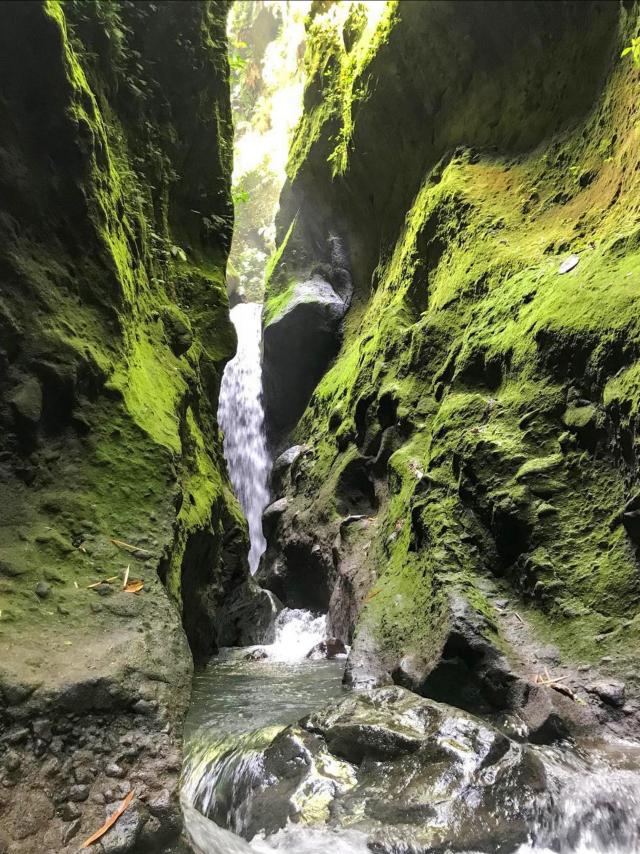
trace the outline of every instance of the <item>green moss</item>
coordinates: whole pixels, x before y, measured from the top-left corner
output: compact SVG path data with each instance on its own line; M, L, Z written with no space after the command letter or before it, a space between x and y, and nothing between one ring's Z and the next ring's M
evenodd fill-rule
M492 612L476 580L486 571L506 576L524 609L539 614L539 629L573 654L596 658L604 625L611 627L619 651L623 622L636 620L640 590L635 544L622 525L612 525L629 496L637 447L640 248L638 241L637 101L631 69L608 64L618 32L614 9L585 33L576 6L555 47L542 55L523 33L522 52L491 59L481 85L476 66L462 85L464 61L450 35L467 27L455 4L400 4L390 9L374 39L348 55L324 24L310 28L307 58L310 70L306 109L295 139L281 211L297 211L295 234L291 216L280 223L299 257L311 262L322 235L317 220L342 223L353 251L355 275L374 274L359 281L340 356L319 383L294 436L314 450L304 481L304 494L312 519L333 513L340 471L358 454L376 454L383 428L378 413L385 394L395 399L394 427L400 446L375 478L380 503L368 563L377 579L359 619L359 630L392 665L410 651L428 659L444 632L447 590L458 586L489 620ZM579 81L573 65L564 100L545 95L534 108L519 101L532 76L552 88L551 75L564 79L568 45L584 73ZM486 62L478 28L463 41L476 63ZM531 31L549 26L541 6L526 24ZM562 261L575 252L580 263L568 273L560 273ZM559 102L570 103L575 122L567 124ZM411 92L387 81L407 79L411 68ZM496 112L481 126L483 106ZM293 262L285 251L275 270ZM483 91L469 92L471 78Z
M21 447L5 492L15 509L0 533L0 559L12 586L0 592L0 633L9 614L14 624L52 626L66 615L90 630L95 593L86 586L98 577L120 575L131 555L113 545L112 538L141 546L134 560L150 597L162 596L158 570L181 611L181 580L193 576L213 603L221 590L223 525L234 519L236 538L247 537L228 482L215 417L222 368L236 348L235 334L229 316L224 273L229 241L231 132L224 4L161 5L60 3L49 0L6 15L2 25L14 29L16 46L29 39L34 52L15 56L16 84L6 90L16 134L5 134L7 158L0 166L2 184L12 189L3 202L2 261L19 285L0 309L3 327L10 320L17 385L12 392L16 406L27 412L24 388L31 389L29 446ZM216 546L204 579L188 554L192 542L205 534ZM18 80L30 91L48 91L34 124ZM14 414L2 405L3 449L16 446ZM42 577L56 579L51 600L38 601L33 588ZM185 84L199 91L198 109L182 110ZM160 53L167 58L168 78L155 61ZM41 407L34 406L36 383L41 390Z

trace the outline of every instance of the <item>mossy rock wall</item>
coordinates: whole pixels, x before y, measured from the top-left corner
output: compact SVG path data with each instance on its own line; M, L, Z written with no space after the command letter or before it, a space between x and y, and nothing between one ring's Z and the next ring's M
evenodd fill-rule
M326 238L336 233L347 245L356 290L340 355L320 383L290 442L305 442L310 449L293 473L278 536L288 541L304 527L331 565L326 571L336 626L355 636L352 667L377 658L379 672L417 685L441 655L450 592L458 589L483 617L496 645L501 648L500 614L487 600L485 580L496 581L520 615L529 615L543 638L572 660L604 661L633 680L640 629L637 450L640 280L638 70L620 51L638 31L638 4L609 2L389 3L375 33L352 42L320 16L309 20L305 111L292 147L279 221L279 246L269 278L266 313L312 265L326 261ZM365 514L367 530L347 536L344 517ZM366 511L358 508L364 478L375 494ZM358 492L349 489L354 464L358 469Z
M131 578L142 578L150 614L170 596L197 658L211 653L215 642L214 614L223 592L245 580L246 527L228 483L215 416L222 369L236 348L225 287L225 267L232 227L230 188L232 141L225 28L227 6L224 2L140 3L33 2L0 4L0 477L4 510L0 533L0 635L36 646L49 632L118 630L107 599L99 615L90 611L98 598L89 583L122 574L129 563ZM114 546L114 538L137 548ZM40 582L46 597L35 596Z

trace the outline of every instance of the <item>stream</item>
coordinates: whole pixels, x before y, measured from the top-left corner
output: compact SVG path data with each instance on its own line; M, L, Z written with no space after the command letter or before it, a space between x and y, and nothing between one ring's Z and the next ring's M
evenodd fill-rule
M391 763L347 764L326 753L283 756L277 776L266 767L265 751L285 728L309 714L349 696L342 684L345 655L331 660L311 660L306 654L326 636L325 617L286 608L278 615L273 645L223 651L194 677L192 703L185 730L185 757L182 779L182 803L188 840L196 854L264 854L275 851L302 854L414 854L473 853L460 840L459 805L446 799L448 767L441 778L445 799L419 805L425 818L401 818L412 809L385 786ZM524 748L512 742L508 752L528 751L527 756L540 770L544 783L533 800L524 792L486 808L470 783L456 791L468 813L478 809L478 822L488 815L495 826L493 844L483 846L482 852L529 854L632 854L640 851L640 745L600 741ZM260 395L260 305L237 305L231 312L239 337L238 355L227 367L222 385L219 419L225 431L225 452L232 481L250 525L252 573L257 568L264 546L260 515L268 501L268 463ZM381 821L370 819L368 801L380 805L381 799L390 817L390 828L401 833L402 842L380 843ZM445 721L443 743L460 751L459 713L451 707L437 706ZM447 842L434 848L411 840L413 830L444 823ZM473 747L459 763L462 768L479 767L491 801L496 763L486 755L490 767L483 771ZM254 832L251 824L257 800L264 820L266 798L273 794L273 829ZM293 785L282 799L281 779L294 776L303 756L312 770L303 787ZM442 763L442 755L436 752L433 759L413 766L415 777L431 773L428 765ZM524 824L528 842L512 842L510 827ZM362 773L365 784L355 808L349 799L362 783L353 779ZM463 726L482 727L483 723L467 715ZM282 805L294 819L282 820ZM317 801L322 806L318 813L308 807ZM352 774L345 785L339 775ZM496 744L506 742L498 732Z
M308 713L348 695L341 683L345 659L310 661L303 656L324 634L324 620L305 612L285 609L278 619L276 642L264 648L268 658L256 661L244 660L250 649L222 650L219 656L195 676L192 706L186 726L182 797L188 835L193 850L199 854L261 854L276 851L303 854L371 854L367 833L359 829L289 823L285 828L267 836L258 833L249 843L239 836L246 830L252 805L252 790L266 787L261 752L279 732ZM546 767L547 791L541 799L537 818L530 828L530 842L515 849L518 854L629 854L640 851L640 746L633 744L600 742L532 748ZM424 848L401 848L397 854L423 854ZM508 846L494 851L514 851Z

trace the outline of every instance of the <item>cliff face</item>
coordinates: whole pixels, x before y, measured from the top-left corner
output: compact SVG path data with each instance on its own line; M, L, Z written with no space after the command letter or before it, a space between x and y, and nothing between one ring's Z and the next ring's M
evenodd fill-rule
M637 68L619 53L638 29L638 6L632 3L544 3L402 2L389 4L373 35L350 22L341 33L319 14L308 26L306 110L294 140L281 205L278 248L268 286L267 320L286 305L296 283L330 262L330 248L337 235L347 250L355 292L338 357L318 385L289 442L305 443L283 481L281 475L274 497L285 497L262 571L267 584L289 592L291 604L328 607L334 632L354 641L348 669L354 682L396 680L426 694L472 708L508 706L514 667L532 672L541 665L521 657L518 631L566 661L599 662L638 689L634 666L640 637L640 597L637 452L640 274ZM461 683L472 686L463 698L456 692Z
M136 786L136 800L126 850L160 850L161 838L175 835L181 722L189 695L191 659L184 631L197 658L210 654L215 644L215 615L224 594L246 579L246 531L227 479L215 417L222 369L236 347L223 277L232 229L230 182L232 136L225 31L226 3L0 3L0 476L3 516L0 526L0 713L8 735L3 747L0 849L13 851L71 850L104 821L105 808ZM121 590L127 566L130 579L145 583L139 594ZM22 804L36 804L26 821Z

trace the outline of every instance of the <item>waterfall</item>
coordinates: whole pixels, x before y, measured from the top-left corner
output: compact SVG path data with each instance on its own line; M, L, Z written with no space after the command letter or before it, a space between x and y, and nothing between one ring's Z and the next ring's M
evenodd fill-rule
M230 312L238 337L237 355L227 364L222 378L218 414L218 419L224 434L224 452L232 484L248 522L250 538L249 562L251 573L255 573L266 544L262 529L262 513L269 500L268 481L270 462L266 446L263 411L260 350L262 305L257 303L237 304Z

